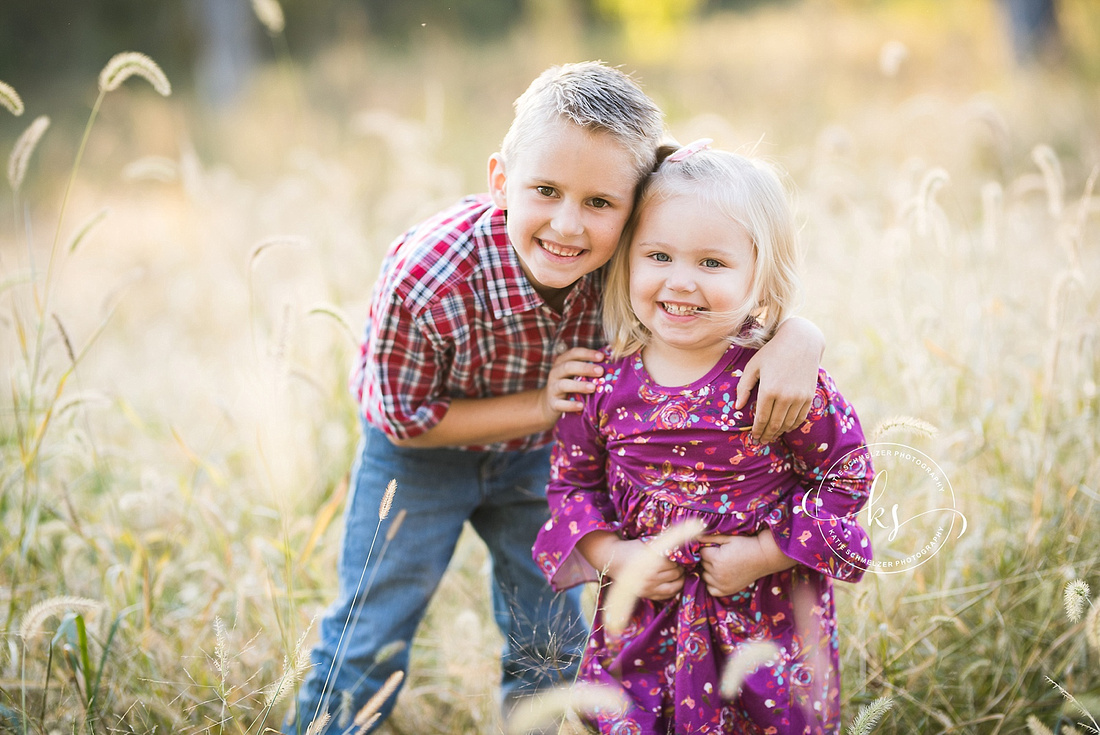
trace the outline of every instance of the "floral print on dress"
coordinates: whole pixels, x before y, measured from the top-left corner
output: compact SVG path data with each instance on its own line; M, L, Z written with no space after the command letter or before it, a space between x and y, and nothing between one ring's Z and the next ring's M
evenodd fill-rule
M839 727L838 637L831 580L858 581L865 571L840 553L843 547L858 548L860 558L871 559L869 539L856 520L869 495L873 471L856 414L825 371L821 371L809 415L803 425L767 445L751 439L755 402L740 411L734 408L737 383L753 351L732 345L710 373L689 386L663 387L651 380L639 354L604 361L605 371L580 413L565 415L558 424L548 496L552 517L540 533L532 553L556 589L599 580L601 601L612 580L602 579L574 547L581 537L595 530L611 530L628 539L653 537L670 526L693 517L703 520L709 534L754 535L768 527L782 551L800 563L786 571L767 576L729 597L712 597L702 581L698 542L670 551L670 558L686 568L685 584L679 597L663 601L639 599L622 635L606 633L599 605L581 667L580 680L617 687L632 705L626 712L597 714L592 723L602 733L738 733L811 734L836 732ZM771 641L779 653L746 678L738 695L727 701L720 694L721 676L729 657L753 641Z

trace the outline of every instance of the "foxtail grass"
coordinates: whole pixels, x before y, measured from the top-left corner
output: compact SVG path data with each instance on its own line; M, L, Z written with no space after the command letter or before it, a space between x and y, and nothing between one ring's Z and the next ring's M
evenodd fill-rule
M378 562L376 562L369 579L366 574L382 524L390 512L397 489L396 480L390 480L379 504L378 520L356 587L351 599L359 602L369 595L381 560L384 556L391 540L396 533L387 532L380 553ZM322 689L322 695L314 712L309 714L311 721L327 710L327 704L331 695L330 683L335 672L341 666L346 653L345 639L350 639L359 624L363 606L356 603L354 611L344 623L337 641L332 661L326 674ZM404 508L392 525L399 525L404 519Z
M44 115L36 118L27 128L16 142L9 159L7 172L8 182L14 192L19 192L26 174L30 159L42 137L50 125L50 118Z
M754 672L761 666L776 659L779 652L778 646L770 641L752 641L737 649L730 657L723 672L719 690L725 699L733 699L738 696L746 678Z
M1067 583L1063 595L1066 615L1070 622L1079 622L1084 614L1087 605L1091 605L1089 584L1083 580L1078 579Z
M0 106L4 107L13 115L18 117L22 115L25 109L24 104L20 96L12 86L0 80Z
M377 721L380 709L399 688L404 679L404 672L399 670L392 673L383 685L366 703L356 714L354 720L354 725L361 728L363 732Z
M893 699L886 697L881 697L861 708L847 731L847 735L867 735L874 731L888 711L893 707Z
M540 731L558 722L567 715L576 714L593 717L598 715L621 716L629 707L629 700L621 689L606 685L583 683L577 683L553 688L528 697L518 703L508 718L505 729L509 735L523 735L531 731Z
M938 432L938 427L928 422L914 417L904 416L899 416L884 420L875 425L869 434L871 441L877 441L894 432L913 434L930 438L935 436Z
M254 14L269 34L274 35L278 35L283 33L285 29L285 18L282 7L277 0L252 0L251 4Z
M706 525L702 520L693 518L670 527L655 537L645 545L645 552L634 557L611 583L604 606L604 627L610 634L619 635L625 630L638 599L641 586L640 580L645 578L652 569L663 562L670 551L702 535L706 530Z

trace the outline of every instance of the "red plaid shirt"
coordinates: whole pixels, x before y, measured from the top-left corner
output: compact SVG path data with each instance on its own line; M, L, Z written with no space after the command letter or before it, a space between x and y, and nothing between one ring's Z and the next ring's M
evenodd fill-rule
M511 394L543 386L555 355L574 346L598 347L601 342L598 274L589 274L575 284L559 315L542 300L526 277L507 237L504 212L492 205L487 195L471 196L411 229L392 244L384 260L372 300L365 338L350 383L368 422L395 438L409 438L430 430L444 417L452 398L480 398ZM467 449L522 450L548 443L548 432L488 446L471 446Z

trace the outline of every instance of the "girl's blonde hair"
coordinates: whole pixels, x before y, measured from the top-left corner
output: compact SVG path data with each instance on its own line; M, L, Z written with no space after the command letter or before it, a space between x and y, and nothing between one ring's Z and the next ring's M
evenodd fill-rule
M763 160L723 151L704 149L674 161L666 158L677 150L677 146L662 146L658 154L659 164L643 183L633 210L615 254L609 263L603 303L603 323L614 357L634 353L648 343L650 335L631 309L629 288L630 246L641 213L653 202L684 194L700 198L714 213L742 226L752 239L755 261L749 295L742 310L735 314L711 315L715 318L730 319L730 342L757 349L773 336L779 324L793 312L800 290L798 272L800 258L793 215L788 196L775 168Z
M512 164L521 151L545 135L548 125L560 121L569 122L587 131L608 134L631 154L638 180L654 168L657 149L664 134L662 112L627 73L595 61L553 66L542 73L515 102L515 117L502 142L501 153L506 164Z

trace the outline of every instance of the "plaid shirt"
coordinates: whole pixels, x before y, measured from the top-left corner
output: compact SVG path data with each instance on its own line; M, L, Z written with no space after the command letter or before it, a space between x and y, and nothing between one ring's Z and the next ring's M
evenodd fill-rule
M384 260L372 299L365 338L350 382L367 422L395 438L409 438L430 430L444 417L452 398L480 398L511 394L543 386L556 354L574 346L597 347L601 343L598 274L589 274L575 284L559 314L548 306L530 284L508 239L503 211L493 206L486 194L467 198L411 229L392 244ZM502 443L464 447L473 450L524 450L548 443L550 431Z

